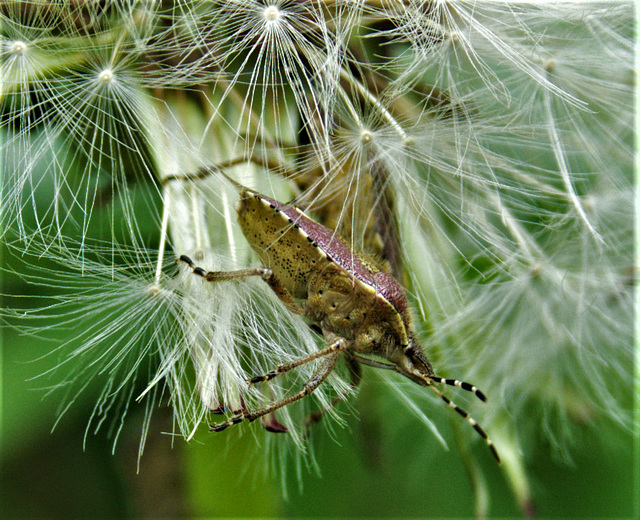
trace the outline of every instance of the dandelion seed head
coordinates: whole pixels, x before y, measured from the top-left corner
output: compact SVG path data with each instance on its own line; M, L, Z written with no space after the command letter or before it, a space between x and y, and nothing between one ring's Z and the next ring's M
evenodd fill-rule
M463 39L461 35L458 31L450 31L446 33L446 38L451 44L455 44L459 42L463 41Z
M593 210L596 206L597 202L596 197L595 198L592 194L588 194L581 198L581 203L585 211L589 212Z
M372 141L373 139L373 134L370 130L364 129L360 132L360 136L362 143L368 143Z
M268 5L263 11L263 16L267 22L274 22L278 20L281 16L281 11L277 6L273 5Z
M622 397L632 378L630 367L632 363L631 316L629 312L609 303L609 269L603 265L592 265L588 262L579 268L576 259L557 259L553 263L549 258L529 266L528 259L515 259L508 269L509 274L502 273L463 305L447 326L465 332L459 348L464 349L469 371L477 371L474 380L488 381L487 386L495 388L502 386L506 407L516 414L532 403L540 407L541 414L532 421L525 416L518 419L523 432L528 428L543 432L565 456L572 441L571 431L584 417L606 416L624 426L629 424L630 413ZM468 357L470 345L477 345L477 355Z
M113 81L115 76L112 70L108 68L103 70L98 74L98 81L102 83L103 84L109 84Z
M148 286L148 293L151 297L164 298L169 296L173 294L172 291L167 290L157 283L153 283Z
M541 277L542 274L544 269L542 265L538 263L538 264L533 265L530 267L529 274L531 279L533 280Z
M11 42L9 45L10 52L15 55L22 55L26 53L28 49L28 45L24 42L19 40L18 40Z

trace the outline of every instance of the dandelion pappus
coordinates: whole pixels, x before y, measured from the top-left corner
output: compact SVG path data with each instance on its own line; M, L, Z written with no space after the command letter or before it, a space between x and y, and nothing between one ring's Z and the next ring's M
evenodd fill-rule
M443 378L435 375L431 364L412 330L410 312L404 290L394 277L358 256L333 231L310 218L294 206L281 203L246 187L227 177L239 190L240 200L235 203L239 224L248 242L261 259L263 267L234 271L208 272L198 266L187 256L183 255L177 260L188 265L195 274L213 282L259 275L290 311L304 316L321 331L329 343L326 347L314 353L277 366L266 374L250 378L250 385L266 382L297 367L316 360L322 360L316 371L298 392L255 411L241 410L225 422L211 425L211 430L218 432L245 420L254 421L310 394L318 388L333 370L339 358L343 356L349 368L352 386L356 388L361 378L361 365L396 371L416 383L429 388L468 422L485 441L495 458L500 461L496 448L483 428L465 411L456 405L433 385L439 383L459 387L473 393L482 401L486 401L485 395L473 385L458 380ZM310 416L310 420L319 420L321 412ZM384 360L380 361L366 356L375 356Z

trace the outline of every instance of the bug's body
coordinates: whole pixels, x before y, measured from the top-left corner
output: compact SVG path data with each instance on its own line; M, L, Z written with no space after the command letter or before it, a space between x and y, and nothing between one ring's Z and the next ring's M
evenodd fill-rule
M428 386L450 406L467 420L485 440L498 460L497 452L484 431L471 417L435 388L435 382L461 387L474 393L482 400L487 399L474 385L435 376L431 365L412 332L410 314L403 288L392 276L355 254L333 231L311 219L294 206L283 204L244 187L229 179L239 188L240 199L235 205L240 226L247 240L263 262L264 267L232 272L205 272L184 255L179 259L191 266L195 273L212 282L260 274L291 312L305 315L310 322L318 327L330 343L326 348L303 358L280 365L266 375L251 378L250 383L264 382L298 366L320 358L325 359L302 391L257 411L244 411L224 423L212 426L212 430L221 431L246 419L253 421L313 392L326 378L333 369L340 355L344 353L352 375L352 383L355 387L360 379L360 364L394 370L422 386ZM380 362L368 357L374 355L390 363Z
M352 342L351 348L360 353L378 355L391 361L396 361L395 351L409 343L409 315L403 290L393 277L357 257L335 233L311 219L295 207L285 205L249 190L242 190L236 206L239 224L245 236L264 264L294 297L303 300L302 306L308 318L319 325L323 331L334 334ZM433 375L430 365L427 375Z

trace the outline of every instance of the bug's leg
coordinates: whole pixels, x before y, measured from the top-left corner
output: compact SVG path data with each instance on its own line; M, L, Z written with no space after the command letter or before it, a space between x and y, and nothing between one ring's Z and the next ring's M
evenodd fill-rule
M251 412L244 412L233 417L228 422L217 424L212 424L209 430L217 432L222 431L231 426L239 423L246 419L251 422L265 415L270 414L279 409L305 397L317 389L332 371L341 352L337 351L327 357L314 374L304 385L302 390L295 394L286 397L264 408Z
M253 276L261 276L263 277L269 275L270 270L266 268L252 268L233 271L206 271L202 268L198 266L186 255L181 255L176 261L186 263L192 270L194 274L201 277L210 282L224 281Z
M278 365L272 370L266 374L252 377L249 381L250 384L254 384L269 381L277 376L287 372L290 370L307 363L316 359L336 353L346 349L348 343L343 338L339 338L327 347L311 354L296 359L290 362Z
M291 294L275 276L269 268L268 273L261 275L263 279L289 311L294 314L303 315L307 313L304 310L296 304Z
M350 378L350 386L352 387L352 391L356 390L360 383L362 378L362 368L359 362L352 356L344 356L349 370ZM329 408L313 411L308 414L305 420L305 428L312 424L319 422L329 410L334 407L347 396L337 396L332 401Z
M470 416L470 414L458 406L453 402L432 384L429 387L450 407L465 419L484 440L498 463L502 462L495 446L484 429Z
M233 271L206 271L202 268L198 266L186 255L181 255L177 261L185 263L192 269L194 274L201 277L210 282L224 281L253 276L260 276L269 286L291 313L304 315L305 311L297 305L289 292L273 274L272 270L262 267L245 269Z

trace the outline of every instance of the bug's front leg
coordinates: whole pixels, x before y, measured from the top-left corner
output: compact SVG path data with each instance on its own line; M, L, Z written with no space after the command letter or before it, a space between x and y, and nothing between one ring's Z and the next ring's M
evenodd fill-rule
M210 282L226 281L253 276L260 276L269 286L290 312L295 314L304 315L305 311L296 304L291 294L274 275L271 269L263 267L252 268L233 271L206 271L201 267L197 266L187 255L181 255L176 261L187 264L191 268L194 274L201 277Z

